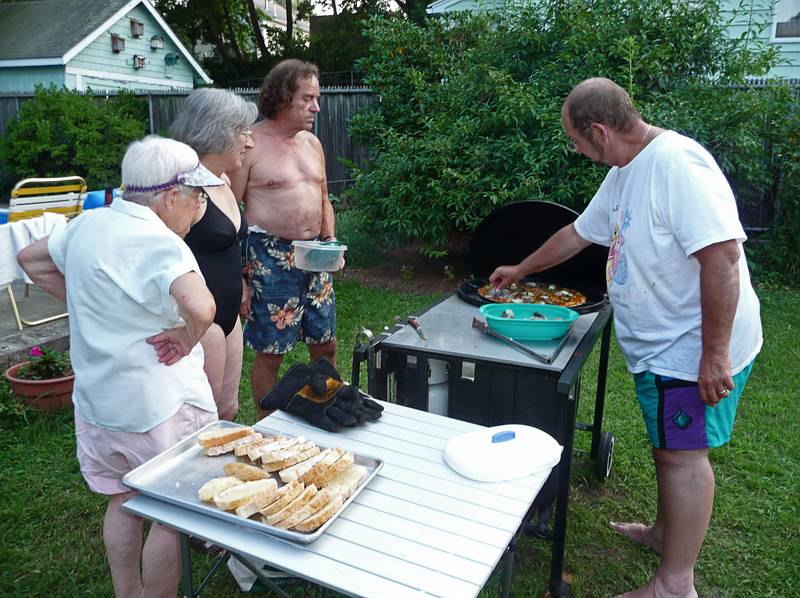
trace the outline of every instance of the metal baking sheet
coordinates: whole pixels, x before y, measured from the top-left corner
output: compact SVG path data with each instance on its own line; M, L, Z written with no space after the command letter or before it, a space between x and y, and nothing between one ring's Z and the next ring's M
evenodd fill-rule
M242 428L247 426L222 420L208 425L124 476L123 483L145 495L220 519L242 527L300 543L310 543L320 537L328 527L349 505L384 465L382 460L354 453L354 463L367 467L368 475L335 515L314 532L306 533L277 528L252 519L244 519L231 512L224 511L211 504L202 502L198 497L198 489L210 479L224 476L224 464L233 461L248 461L246 457L240 458L231 453L215 457L206 457L196 439L201 433L212 427L229 428ZM276 434L280 432L267 428L260 427L258 431ZM278 482L279 487L283 485L276 472L270 475ZM321 449L333 448L317 444Z

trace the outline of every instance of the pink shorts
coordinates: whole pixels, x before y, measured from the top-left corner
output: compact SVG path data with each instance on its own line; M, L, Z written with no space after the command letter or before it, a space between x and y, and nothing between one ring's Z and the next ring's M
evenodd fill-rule
M77 444L77 456L82 474L91 490L100 494L113 495L132 491L120 481L125 474L176 444L181 440L206 425L218 419L216 412L208 412L185 402L174 415L147 432L143 433L124 432L105 429L86 423L75 411L75 424Z

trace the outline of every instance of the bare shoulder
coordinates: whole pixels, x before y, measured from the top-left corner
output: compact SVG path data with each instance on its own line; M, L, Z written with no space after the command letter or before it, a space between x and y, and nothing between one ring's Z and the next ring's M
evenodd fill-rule
M322 145L320 141L316 135L309 131L300 131L297 135L297 140L312 147L317 151L322 152Z

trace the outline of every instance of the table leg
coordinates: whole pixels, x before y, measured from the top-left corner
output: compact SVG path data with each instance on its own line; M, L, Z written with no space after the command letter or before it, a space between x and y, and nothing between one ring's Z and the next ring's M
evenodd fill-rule
M182 581L182 594L183 598L195 598L193 586L191 559L191 552L189 540L189 536L184 533L180 533L180 547L181 559Z
M514 563L518 533L516 533L507 547L505 558L501 594L502 598L509 598L512 583Z
M240 556L235 554L236 558L244 565L264 584L283 598L290 598L292 597L271 580L264 575L260 568L254 565L246 559Z

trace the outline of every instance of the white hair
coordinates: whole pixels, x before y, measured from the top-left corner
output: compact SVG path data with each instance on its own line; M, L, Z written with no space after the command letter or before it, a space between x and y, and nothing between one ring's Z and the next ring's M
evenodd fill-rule
M178 184L176 180L177 175L190 171L199 164L198 154L189 146L179 141L154 135L150 135L142 139L135 141L128 146L121 165L122 182L124 186L123 199L143 205L149 205L154 202L159 193Z
M186 99L181 110L170 127L170 136L191 146L201 155L226 153L234 149L239 134L250 127L257 119L257 109L254 103L245 101L241 96L227 90L208 88L200 88L192 91Z

